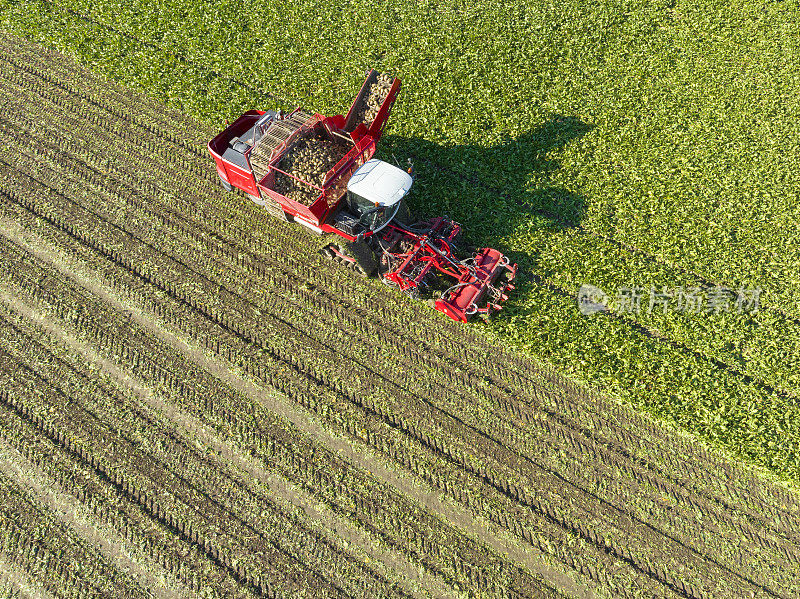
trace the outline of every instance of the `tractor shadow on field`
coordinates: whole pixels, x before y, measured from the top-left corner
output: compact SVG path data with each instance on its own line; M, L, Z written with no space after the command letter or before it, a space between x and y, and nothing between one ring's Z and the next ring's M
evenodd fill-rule
M520 296L526 295L525 289L530 283L527 274L537 271L539 248L532 244L525 248L515 247L514 240L526 235L523 231L542 232L538 239L547 239L547 232L554 233L579 226L586 213L586 201L583 196L551 182L553 174L561 168L558 156L569 143L592 130L594 126L574 117L555 115L531 131L488 148L475 145L444 146L426 140L388 135L382 138L383 159L392 160L393 155L401 164L410 156L414 161L418 176L408 200L411 210L421 216L434 216L446 214L463 225L465 237L472 246L494 246L519 264L518 290Z

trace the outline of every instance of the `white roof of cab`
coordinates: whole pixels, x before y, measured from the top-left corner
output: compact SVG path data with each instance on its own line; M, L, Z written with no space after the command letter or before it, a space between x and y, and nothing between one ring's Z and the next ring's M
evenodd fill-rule
M357 169L348 182L348 190L353 192L368 200L384 206L390 206L395 204L404 197L411 187L413 180L409 174L401 169L386 162L376 159L371 159Z

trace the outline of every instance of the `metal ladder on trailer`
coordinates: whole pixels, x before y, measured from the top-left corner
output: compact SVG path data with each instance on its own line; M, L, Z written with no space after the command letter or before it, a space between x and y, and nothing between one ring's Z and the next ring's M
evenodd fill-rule
M300 110L296 110L284 119L271 122L268 128L250 152L250 165L257 183L261 181L268 172L270 163L277 154L285 148L285 143L289 140L309 122L315 117Z

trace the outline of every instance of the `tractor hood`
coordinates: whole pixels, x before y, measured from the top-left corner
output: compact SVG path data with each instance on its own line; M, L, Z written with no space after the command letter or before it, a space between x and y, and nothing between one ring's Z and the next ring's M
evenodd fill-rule
M356 194L378 206L392 206L401 200L410 190L413 180L411 176L403 170L386 162L376 159L371 159L356 170L348 182L348 191Z

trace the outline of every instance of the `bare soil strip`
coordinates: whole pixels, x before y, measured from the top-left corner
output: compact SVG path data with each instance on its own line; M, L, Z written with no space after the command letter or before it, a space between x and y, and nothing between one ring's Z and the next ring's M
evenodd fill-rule
M80 501L61 488L58 483L41 471L8 443L0 438L0 472L58 518L79 536L95 546L101 554L121 572L127 572L139 587L147 589L152 596L161 599L179 599L197 596L176 581L165 580L163 569L152 564L144 565L129 555L130 548L126 541L115 532L98 525L86 511Z
M0 300L21 316L35 323L41 330L73 351L91 369L97 367L100 375L107 376L117 385L138 397L139 405L151 408L153 419L163 416L175 425L174 432L182 437L186 444L202 443L209 451L205 454L213 459L221 470L229 469L238 473L241 481L249 485L256 480L276 500L286 507L293 506L304 512L305 518L316 530L331 532L330 541L339 545L338 549L356 553L361 561L370 561L372 568L380 567L381 575L387 579L403 581L406 591L420 597L451 597L453 592L439 581L419 570L400 553L380 546L376 541L286 479L266 469L259 462L213 432L195 417L184 412L161 395L158 389L135 377L114 362L102 356L91 346L63 327L61 323L21 301L19 296L0 287ZM282 411L293 410L296 420L300 415L283 399L265 399L271 394L268 390L260 389L231 373L195 350L190 350L184 342L173 339L171 345L183 348L187 353L194 354L194 362L201 361L207 370L238 382L237 391L245 390L256 400L274 407L280 401ZM104 299L119 309L130 312L137 322L157 326L138 310L104 292ZM11 460L1 460L6 457L0 444L0 472L11 464ZM49 494L46 503L54 507L55 498L38 483L36 491ZM88 533L93 536L98 534L92 525L83 519L78 526L92 528ZM153 594L159 597L183 596L176 593L159 593L158 587ZM73 502L63 510L71 514L80 508ZM13 460L19 463L27 462L18 452ZM120 547L119 542L103 540L105 545ZM147 570L140 568L144 581L149 581ZM354 450L340 443L350 454L355 455ZM92 283L84 280L89 289L97 287ZM128 566L135 571L138 564L131 562ZM306 419L307 427L313 425ZM317 436L324 431L318 429Z
M445 322L368 282L330 271L316 258L307 258L303 233L272 222L236 198L223 201L210 190L202 146L186 153L186 137L171 131L167 111L153 111L131 93L87 91L91 84L66 78L31 45L21 43L2 59L10 68L0 71L0 123L11 149L0 160L0 208L5 221L33 232L86 266L127 303L138 306L205 350L205 366L216 361L217 375L232 362L248 378L278 389L332 434L323 447L343 438L352 448L363 442L387 464L386 473L410 471L470 515L490 521L529 550L535 548L593 584L622 596L734 597L753 596L793 597L800 591L797 498L617 405L566 382L555 373L498 348L469 329ZM464 550L452 554L453 530L440 524L427 529L435 536L401 540L395 535L424 521L421 513L414 522L383 518L373 502L344 504L324 493L327 484L347 494L357 484L337 484L308 465L306 490L390 542L444 581L502 596L528 596L533 580L503 563L468 558ZM135 372L145 364L146 377L193 398L178 368L144 355L131 334L117 327L97 328L103 304L86 311L80 298L47 275L5 265L16 282L32 290L33 298L116 355L121 367ZM226 422L266 456L275 450L259 444L256 431L265 424L228 414ZM259 575L207 550L223 568L257 589ZM216 399L196 408L197 418L214 412ZM172 527L168 511L150 516ZM37 402L25 384L16 389L30 401ZM378 480L370 478L362 489L379 490ZM164 485L151 467L145 479ZM25 247L24 232L11 237ZM99 460L96 447L84 459ZM498 533L487 542L498 549Z
M408 479L400 476L378 460L367 459L360 448L353 448L343 439L334 437L312 420L302 414L293 406L273 393L266 397L263 391L233 373L227 373L201 353L190 349L186 345L164 331L161 335L172 345L182 346L193 358L230 381L236 386L244 390L260 403L268 403L269 408L295 421L306 431L329 442L338 453L343 453L359 462L373 474L384 472L390 477L391 482L400 482L404 491L413 490L413 486L409 484ZM102 293L102 299L106 302L118 306L124 310L130 309L129 305L121 303L94 283L89 278L83 279L86 274L81 272L68 260L58 260L66 276L78 277L87 286ZM532 559L530 548L526 551L514 547L514 543L506 540L500 546L501 551L509 551L524 563L531 564L535 571L540 571L546 577L558 576L557 572L543 568L540 562ZM473 537L487 539L486 524L472 524L472 518L463 516L463 510L460 510L462 514L460 518L463 523L467 522ZM424 494L414 490L412 497L422 497L427 505L442 503L434 493ZM130 312L135 322L141 318L149 326L159 329L148 317L140 314L138 310L134 309ZM555 579L561 587L579 589L569 578L562 575ZM421 531L413 534L422 544L429 533L425 534ZM58 297L65 298L69 293L63 288L57 293ZM111 320L110 315L106 315L101 319L108 326ZM17 232L12 226L6 224L5 230L12 233ZM358 500L363 518L365 505L362 500ZM88 301L84 299L74 305L88 306ZM341 481L337 481L340 493L352 490L341 488ZM166 349L160 349L153 353L160 355L167 353ZM408 506L395 512L409 512L412 506ZM44 255L39 251L39 255L51 260L55 257ZM293 441L292 446L299 449L299 441ZM214 398L214 405L221 404L221 399ZM184 367L179 369L186 374L190 371ZM466 545L463 540L453 545ZM458 512L451 507L448 513ZM319 462L321 458L317 457L313 462ZM378 489L370 489L373 495ZM40 242L37 247L45 247ZM169 362L174 362L174 358L170 358ZM383 505L390 503L384 500ZM406 526L398 526L402 530ZM157 376L163 381L162 375ZM30 232L24 234L30 237ZM142 337L140 332L136 337ZM576 596L583 596L580 592Z

